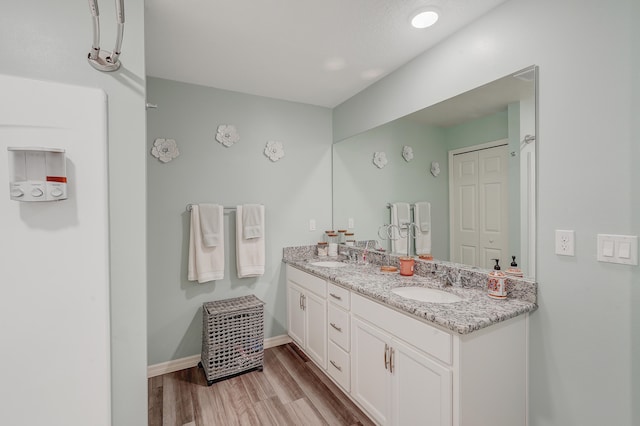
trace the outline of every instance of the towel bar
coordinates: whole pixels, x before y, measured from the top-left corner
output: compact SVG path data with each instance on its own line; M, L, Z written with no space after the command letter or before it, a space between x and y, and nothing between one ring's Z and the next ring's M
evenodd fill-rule
M236 209L236 207L224 207L222 208L226 211L235 211ZM189 211L189 213L192 209L193 204L189 203L186 207L186 211Z

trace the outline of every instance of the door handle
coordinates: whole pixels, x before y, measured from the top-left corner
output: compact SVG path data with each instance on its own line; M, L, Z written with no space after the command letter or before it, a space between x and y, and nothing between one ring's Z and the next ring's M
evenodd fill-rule
M339 327L333 323L330 323L331 327L332 327L339 332L343 332L342 331L341 327Z

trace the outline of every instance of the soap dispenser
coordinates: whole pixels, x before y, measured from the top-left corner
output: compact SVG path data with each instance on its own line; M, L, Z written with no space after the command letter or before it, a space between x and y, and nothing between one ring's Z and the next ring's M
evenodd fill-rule
M523 273L521 269L518 266L516 262L516 256L512 256L512 260L510 268L509 268L505 271L505 275L514 277L521 278L523 277Z
M488 281L488 296L497 299L506 299L507 295L506 288L506 276L501 270L499 263L499 259L493 259L496 263L494 270L489 274Z

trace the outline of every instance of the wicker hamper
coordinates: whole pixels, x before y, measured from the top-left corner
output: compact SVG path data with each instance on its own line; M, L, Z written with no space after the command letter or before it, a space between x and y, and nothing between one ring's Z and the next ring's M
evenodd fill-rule
M203 303L203 325L201 362L199 365L203 368L209 386L218 380L254 369L263 370L264 318L264 302L252 295L229 299Z

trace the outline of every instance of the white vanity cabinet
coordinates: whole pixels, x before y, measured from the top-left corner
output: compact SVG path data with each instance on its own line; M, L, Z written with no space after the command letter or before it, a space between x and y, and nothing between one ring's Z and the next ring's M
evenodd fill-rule
M351 351L352 363L351 396L381 425L421 424L439 426L471 426L480 425L503 426L522 426L526 425L527 351L526 315L522 315L466 335L459 335L445 331L359 295L351 293L352 332Z
M464 335L445 330L327 281L287 265L288 331L291 338L379 425L475 426L480 425L503 426L525 426L527 405L527 315L522 315Z
M322 279L306 273L287 265L287 315L288 335L323 369L327 369L327 304L326 300L327 282Z
M399 425L420 424L439 426L450 426L452 422L452 368L435 361L425 354L381 328L377 324L393 329L408 325L403 319L393 314L402 315L390 310L386 312L379 310L377 304L354 294L352 300L352 382L351 395L378 423ZM446 340L439 343L452 347ZM424 330L428 335L432 330ZM427 324L418 324L429 328ZM410 321L416 321L406 317ZM388 309L380 306L384 310Z

